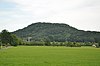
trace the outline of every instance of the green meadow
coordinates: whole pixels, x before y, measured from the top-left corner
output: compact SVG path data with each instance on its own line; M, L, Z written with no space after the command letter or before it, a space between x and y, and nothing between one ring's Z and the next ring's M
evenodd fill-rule
M1 49L0 52L0 66L100 66L100 50L99 48L89 47L71 47L73 48L69 47L54 47L48 46L50 47L44 46L38 46L40 47L36 46L17 46L19 47L14 47L6 49Z

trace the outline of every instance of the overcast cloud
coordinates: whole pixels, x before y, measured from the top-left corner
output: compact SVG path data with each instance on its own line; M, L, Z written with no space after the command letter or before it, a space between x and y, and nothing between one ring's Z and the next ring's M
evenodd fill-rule
M65 23L77 28L77 29L86 30L96 31L100 31L100 0L0 0L0 31L4 29L6 29L10 31L14 31L18 29L20 29L27 26L28 25L32 23L39 22L43 22L60 23Z

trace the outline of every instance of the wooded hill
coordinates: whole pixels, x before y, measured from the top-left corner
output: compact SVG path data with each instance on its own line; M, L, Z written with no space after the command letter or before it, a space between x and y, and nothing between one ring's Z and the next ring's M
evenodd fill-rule
M45 23L37 22L39 23L34 23L30 25L29 25L26 27L22 29L16 30L18 31L12 32L15 34L19 37L23 39L23 40L27 40L28 37L32 37L31 40L32 41L52 41L50 42L54 41L63 42L67 41L76 42L99 42L100 40L100 32L92 31L87 31L79 30L66 24L52 23Z

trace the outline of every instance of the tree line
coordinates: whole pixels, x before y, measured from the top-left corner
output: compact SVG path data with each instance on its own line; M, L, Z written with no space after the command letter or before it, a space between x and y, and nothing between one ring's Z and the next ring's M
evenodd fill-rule
M36 41L26 42L28 41L24 42L26 41L22 42L18 45L31 46L58 46L56 47L60 46L71 47L77 47L86 46L90 46L95 45L95 47L99 48L100 44L100 43L90 42L58 42L52 41L54 42L46 41Z
M38 41L23 41L22 39L11 33L6 30L3 30L0 34L0 45L3 46L7 47L10 46L15 46L19 45L30 46L62 46L71 47L75 47L88 46L92 46L93 44L96 45L97 49L100 45L100 42L75 42L71 41L73 42L69 41L62 42L52 41L52 42L49 40L45 39L45 42L44 40Z

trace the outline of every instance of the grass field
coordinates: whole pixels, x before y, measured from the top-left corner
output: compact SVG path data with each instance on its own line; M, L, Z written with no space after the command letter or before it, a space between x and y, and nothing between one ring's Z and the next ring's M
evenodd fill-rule
M17 46L19 47L14 47L6 49L4 49L0 50L0 66L100 66L100 50L99 48L87 47L76 48L64 47L44 47L28 46Z

